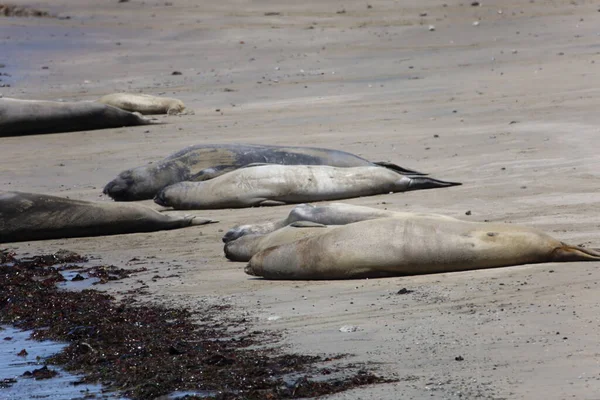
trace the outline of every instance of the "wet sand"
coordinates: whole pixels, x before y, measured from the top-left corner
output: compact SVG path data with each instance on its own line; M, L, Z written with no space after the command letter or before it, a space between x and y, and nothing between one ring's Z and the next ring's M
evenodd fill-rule
M598 99L600 14L593 2L548 1L520 2L488 1L477 7L456 1L371 1L367 3L305 2L292 5L282 1L205 3L190 0L94 3L63 0L26 3L71 19L0 19L0 47L9 49L0 60L12 86L0 90L5 97L89 100L119 89L181 98L196 115L157 117L161 125L0 139L0 188L108 201L101 188L120 171L157 160L189 144L231 142L322 146L352 152L374 161L384 160L431 174L436 178L464 182L460 187L354 199L353 204L412 211L431 211L475 221L497 221L531 225L570 243L599 248L600 158L597 151ZM286 330L284 343L290 350L308 354L354 353L354 360L380 363L380 373L400 378L400 382L338 394L329 398L511 398L592 398L600 389L598 374L598 263L548 264L426 276L333 282L274 282L247 277L241 263L228 262L223 256L220 236L233 225L281 218L292 206L195 212L222 221L218 224L155 233L10 244L18 253L47 253L65 248L122 266L135 257L134 266L148 266L148 273L112 286L112 292L148 284L149 298L171 306L226 302L256 322L257 329ZM169 271L180 276L153 282L152 276ZM339 332L345 324L359 327L355 333ZM403 287L415 292L397 294Z

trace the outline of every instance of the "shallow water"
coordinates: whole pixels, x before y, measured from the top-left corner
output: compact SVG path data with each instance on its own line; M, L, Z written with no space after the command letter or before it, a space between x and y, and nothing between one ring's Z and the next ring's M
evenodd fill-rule
M29 339L32 331L22 331L9 326L0 326L0 381L8 379L17 379L14 383L0 386L0 398L4 400L41 399L57 400L62 399L76 399L86 397L92 397L98 399L124 399L113 393L102 393L102 385L80 384L73 384L81 380L82 376L72 374L55 366L48 366L49 369L57 371L58 375L52 379L37 380L31 377L26 377L22 374L45 366L44 359L62 350L66 344L50 341L37 341ZM23 349L28 353L24 356L18 355Z

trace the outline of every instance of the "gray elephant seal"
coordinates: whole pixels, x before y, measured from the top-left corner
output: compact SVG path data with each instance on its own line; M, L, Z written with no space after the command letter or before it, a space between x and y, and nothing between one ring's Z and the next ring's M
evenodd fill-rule
M188 226L206 224L214 221L187 216L183 217L175 217L162 214L148 207L136 204L123 204L92 202L75 200L40 194L16 192L0 192L0 243L75 237L97 236L141 232L147 232L180 228Z
M279 229L298 221L305 221L325 225L344 225L360 221L373 219L399 216L418 215L425 215L454 220L454 218L438 214L423 213L413 213L389 210L384 210L370 207L353 205L346 203L337 202L323 205L301 204L297 205L291 210L286 218L276 221L236 226L227 231L221 240L226 243L237 239L245 235L263 235Z
M293 242L310 236L311 237L325 233L337 226L329 226L306 221L299 221L264 235L256 234L247 235L225 244L224 251L226 258L232 261L248 261L257 253L267 248Z
M184 103L180 100L174 98L164 97L160 97L142 94L122 93L114 93L101 97L97 102L109 105L131 112L138 112L142 114L178 114L183 112L186 108Z
M131 113L111 106L93 102L62 102L14 99L10 98L0 98L0 137L9 136L79 131L151 124L150 121L137 114Z
M284 204L343 199L395 192L455 186L461 183L446 182L424 177L409 177L379 166L372 166L343 168L319 165L283 165L269 164L241 168L205 182L181 182L164 188L154 199L157 204L178 209L207 209L240 208L271 204Z
M337 279L427 274L500 267L534 263L580 261L600 261L600 252L593 250L567 245L535 229L507 224L478 223L424 216L408 216L364 221L339 227L321 235L266 249L253 256L245 270L247 274L272 279Z
M202 181L216 177L225 173L253 163L261 163L295 165L299 164L308 165L330 165L340 167L347 167L377 165L381 165L398 172L413 175L424 175L418 172L406 169L391 163L383 162L373 163L355 155L340 151L328 149L304 147L255 145L247 144L205 144L188 147L152 165L138 167L121 172L118 177L114 179L105 186L104 193L117 201L127 201L151 199L162 189L167 186L182 181Z

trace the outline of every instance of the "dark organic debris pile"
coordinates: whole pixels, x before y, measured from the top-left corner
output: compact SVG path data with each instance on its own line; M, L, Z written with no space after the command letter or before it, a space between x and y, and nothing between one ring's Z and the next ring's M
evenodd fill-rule
M59 271L66 270L77 270L78 274L70 280L77 281L89 278L96 278L99 280L92 284L104 284L110 281L120 280L129 277L133 274L147 271L147 268L127 269L119 268L113 265L105 266L106 265L83 268L76 265L67 265L67 266L58 268Z
M11 17L53 17L48 12L24 6L20 6L12 4L4 4L0 3L0 16Z
M193 314L202 318L196 324L189 310L150 305L135 305L135 299L129 297L119 302L109 295L94 290L72 291L57 289L55 283L63 279L57 264L85 260L75 254L66 252L49 256L41 256L20 260L7 251L0 252L0 321L24 329L32 329L34 338L65 341L69 344L62 352L50 358L49 363L61 365L68 370L85 374L84 382L99 382L132 398L147 399L177 391L207 391L219 399L279 399L318 396L345 390L358 386L389 381L364 370L348 367L323 366L330 358L285 354L273 349L249 349L248 346L273 341L265 332L244 330L239 334L245 320L228 320L222 315L223 307L204 307Z

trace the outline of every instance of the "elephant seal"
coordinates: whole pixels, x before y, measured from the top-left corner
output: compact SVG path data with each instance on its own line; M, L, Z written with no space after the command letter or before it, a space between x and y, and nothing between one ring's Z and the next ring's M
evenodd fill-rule
M129 201L151 199L162 189L167 186L182 181L202 181L213 178L225 173L253 163L262 163L294 165L298 164L309 165L330 165L340 167L352 167L356 166L381 165L398 172L413 175L424 175L416 171L409 170L388 162L381 162L373 163L355 155L340 151L328 149L304 147L255 145L249 144L205 144L187 147L152 165L138 167L121 172L118 176L105 186L104 193L117 201Z
M138 112L142 114L169 114L169 115L182 113L186 107L182 101L174 98L164 97L160 97L142 94L122 93L113 93L101 97L97 102L113 106L131 112Z
M272 222L261 223L236 226L227 231L221 240L225 243L235 240L245 235L263 235L279 229L298 221L304 221L327 225L344 225L355 222L366 220L399 216L416 215L428 215L453 220L454 218L438 214L430 214L412 213L389 210L384 210L370 207L353 205L346 203L337 202L323 205L301 204L297 205L291 210L286 218Z
M9 98L0 98L0 136L10 136L79 131L142 125L150 124L150 121L137 114L131 113L111 106L93 102L64 102L29 100L24 100Z
M395 192L455 186L461 183L441 181L425 177L410 177L379 166L371 166L343 168L320 165L285 165L269 164L244 167L205 182L181 182L164 188L154 199L157 204L178 209L207 209L240 208L271 204L283 204L343 199Z
M17 192L0 192L0 243L75 237L97 236L141 232L147 232L180 228L193 225L201 225L215 221L188 216L178 217L164 215L148 207L137 204L123 204L92 202L75 200L40 194Z
M289 225L264 235L256 234L247 235L225 244L224 251L226 258L232 261L249 261L253 255L267 248L297 241L303 238L322 234L331 230L337 226L331 225L330 226L306 221L298 221Z
M245 270L247 274L272 279L303 279L307 280L361 278L438 273L500 267L534 263L578 261L600 261L600 251L567 245L535 229L507 224L482 223L441 219L434 216L406 216L363 221L339 227L321 235L266 249L253 256Z

